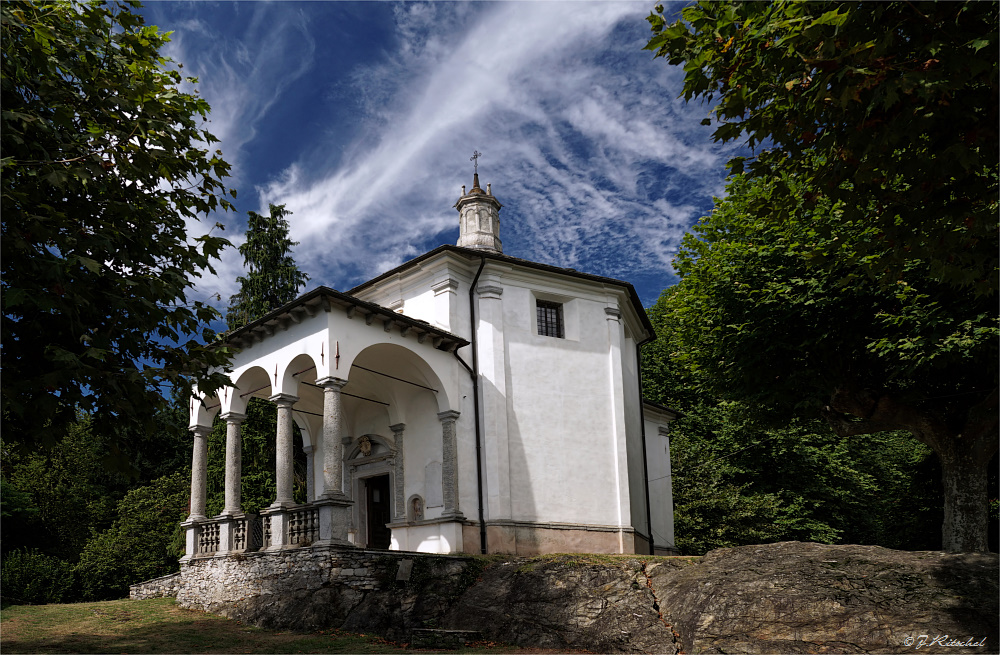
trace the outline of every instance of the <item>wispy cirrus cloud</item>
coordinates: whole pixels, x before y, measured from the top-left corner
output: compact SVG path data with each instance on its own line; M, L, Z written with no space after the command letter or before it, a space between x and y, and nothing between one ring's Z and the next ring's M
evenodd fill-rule
M523 257L623 277L638 270L656 270L669 277L669 256L686 228L707 203L665 199L671 186L708 189L701 197L708 202L719 184L720 150L704 142L703 111L676 102L679 77L642 52L645 6L629 3L506 3L475 11L463 5L404 5L395 12L400 46L383 61L358 70L355 82L366 88L373 84L393 92L366 104L368 125L350 161L324 174L308 174L300 162L260 189L260 198L276 198L294 211L298 259L336 283L351 285L453 237L458 215L450 208L471 176L467 159L474 147L484 151L482 173L506 207L502 214L504 251ZM643 185L641 180L654 172L678 179Z
M481 150L480 174L504 205L501 236L508 254L630 280L643 278L648 301L671 281L670 258L688 225L711 207L711 196L721 194L725 150L708 142L709 129L699 125L707 110L678 101L682 73L641 50L649 34L644 18L650 7L628 2L585 3L523 2L515 3L402 3L394 6L349 3L251 4L252 18L220 36L218 24L195 21L176 30L177 59L193 56L196 63L185 69L202 77L202 88L213 107L213 129L236 169L243 209L261 209L273 202L290 208L296 260L315 282L345 289L457 236L457 214L452 207L463 184L471 184L471 152ZM390 19L365 56L329 55L330 34L338 31L347 42L359 16L373 10ZM225 296L233 292L242 262L231 256L221 268L219 278L199 284ZM301 112L293 120L281 113L292 91L300 95ZM260 159L280 133L284 155ZM235 241L241 241L239 217L226 218Z

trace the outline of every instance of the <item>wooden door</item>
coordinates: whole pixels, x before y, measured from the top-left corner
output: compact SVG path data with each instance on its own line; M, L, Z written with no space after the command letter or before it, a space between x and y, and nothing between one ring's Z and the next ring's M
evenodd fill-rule
M391 530L385 526L391 519L389 493L390 495L390 475L385 475L374 477L366 479L366 485L368 530L367 547L375 549L388 549L391 541Z

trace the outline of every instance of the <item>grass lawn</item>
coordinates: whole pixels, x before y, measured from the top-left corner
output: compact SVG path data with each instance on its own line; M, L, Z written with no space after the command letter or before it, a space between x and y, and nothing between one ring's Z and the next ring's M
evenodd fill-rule
M123 600L57 605L13 606L0 610L0 649L5 655L15 653L392 653L415 652L376 636L352 634L335 630L307 633L271 631L247 626L231 620L199 611L178 608L173 599ZM490 644L464 652L497 653L526 652L521 649Z

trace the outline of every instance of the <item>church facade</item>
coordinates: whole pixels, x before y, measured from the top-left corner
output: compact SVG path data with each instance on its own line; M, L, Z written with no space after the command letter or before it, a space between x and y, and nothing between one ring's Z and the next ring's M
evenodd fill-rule
M638 348L655 334L631 284L503 255L499 229L501 205L489 187L482 189L476 174L472 188L457 200L461 234L457 245L439 247L344 293L322 286L225 337L236 349L229 387L191 402L191 430L194 436L191 514L186 522L188 558L232 552L330 545L444 553L530 553L573 552L674 554L668 429L675 412L641 401ZM278 407L276 500L260 517L244 515L240 506L240 427L251 397L268 398ZM219 516L205 517L207 437L216 416L227 424L225 508ZM306 504L293 502L293 425L298 427L306 457Z

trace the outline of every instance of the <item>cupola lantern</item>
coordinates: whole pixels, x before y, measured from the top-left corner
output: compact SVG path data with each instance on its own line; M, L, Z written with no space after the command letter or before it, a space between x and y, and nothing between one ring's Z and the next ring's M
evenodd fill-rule
M474 177L472 189L466 194L464 185L462 189L463 194L454 205L460 215L460 235L457 246L502 253L502 245L499 235L499 211L503 205L492 194L489 183L485 192L481 187L478 176L478 159L482 154L476 150L471 158L474 163Z

